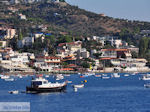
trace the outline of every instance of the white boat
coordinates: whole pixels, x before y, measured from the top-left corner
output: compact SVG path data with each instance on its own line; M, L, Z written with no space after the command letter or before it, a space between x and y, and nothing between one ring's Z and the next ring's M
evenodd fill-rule
M56 76L56 80L60 80L64 79L64 76L61 74L57 74Z
M48 76L50 75L45 75L46 78L50 77Z
M95 75L95 77L101 77L101 75Z
M63 76L69 77L70 75L71 74L66 74Z
M150 80L150 76L146 75L145 75L140 79L143 80Z
M127 77L130 75L128 74L123 75L126 77Z
M107 76L107 74L102 74L102 76Z
M134 72L130 75L136 75L140 72Z
M72 83L72 81L67 81L67 83Z
M102 79L110 79L110 77L108 76L102 76Z
M11 77L7 75L4 75L0 77L2 79L9 79Z
M76 85L73 85L74 88L83 88L84 86L84 84L80 84Z
M145 86L143 87L150 88L150 83L148 83L143 85Z
M19 78L23 78L20 74Z
M117 73L113 73L113 75L112 76L116 78L120 78L120 75Z
M87 73L85 73L81 76L86 77L90 76L95 75L95 73L89 72Z
M14 81L14 79L13 78L10 78L6 79L3 80L7 81Z
M10 94L18 94L20 92L17 90L13 91L9 91Z
M26 92L29 93L36 93L51 92L64 92L66 90L67 82L57 83L59 82L53 83L47 81L49 80L46 80L46 79L42 77L40 77L33 79L31 82L31 86L27 87L29 86L26 87Z

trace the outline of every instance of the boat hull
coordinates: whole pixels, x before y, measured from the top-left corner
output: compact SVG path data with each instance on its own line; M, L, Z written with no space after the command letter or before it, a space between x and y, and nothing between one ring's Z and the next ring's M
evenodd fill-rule
M66 88L66 85L64 85L64 86L52 88L45 88L31 87L26 87L26 92L29 93L43 93L56 92L65 92Z

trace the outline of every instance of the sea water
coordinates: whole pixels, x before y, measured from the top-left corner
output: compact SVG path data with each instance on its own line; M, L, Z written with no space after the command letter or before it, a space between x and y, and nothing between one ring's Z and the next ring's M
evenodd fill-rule
M131 75L127 77L125 77L123 73L122 73L120 78L116 78L102 79L99 77L92 76L83 78L80 78L79 75L72 75L69 77L65 77L64 81L65 80L68 80L73 82L67 86L67 91L64 93L49 93L35 94L31 94L21 93L21 91L25 91L27 85L28 86L29 86L32 78L30 76L22 78L15 78L15 81L5 81L1 79L0 80L0 102L30 102L30 108L31 112L150 112L150 88L144 88L144 84L149 82L147 81L139 80L140 74L135 75ZM75 92L73 88L72 87L73 84L82 84L80 83L84 83L84 88L80 88ZM9 94L8 91L12 91L13 90L19 90L19 94ZM47 78L50 81L55 82L55 81L52 76ZM83 80L87 80L86 84ZM112 74L108 74L109 77Z

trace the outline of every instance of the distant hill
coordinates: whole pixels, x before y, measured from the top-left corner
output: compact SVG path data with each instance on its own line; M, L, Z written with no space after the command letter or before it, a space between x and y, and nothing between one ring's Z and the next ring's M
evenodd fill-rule
M72 6L64 2L56 3L51 3L44 2L46 3L38 3L22 5L16 5L6 6L1 4L0 7L0 23L1 27L2 25L11 26L20 29L20 28L25 29L26 32L30 32L32 31L34 32L33 28L37 28L36 31L38 31L37 25L45 25L49 28L48 30L56 34L62 32L71 33L69 34L76 35L90 36L95 35L112 35L117 33L124 29L127 29L132 32L133 31L138 28L138 29L143 30L150 29L150 23L148 22L132 21L120 19L116 19L111 17L105 16L101 14L98 14L81 9L76 6ZM19 12L26 16L27 20L20 20L18 16ZM19 9L17 12L10 10L10 7L14 7L14 9Z

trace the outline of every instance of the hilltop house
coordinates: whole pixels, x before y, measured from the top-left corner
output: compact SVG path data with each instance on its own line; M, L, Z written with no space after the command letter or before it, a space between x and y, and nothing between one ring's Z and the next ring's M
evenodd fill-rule
M57 56L65 57L66 56L73 55L77 55L77 51L81 49L82 48L81 44L82 46L82 42L80 41L75 41L77 42L64 43L60 43L57 48L57 54L58 52Z
M15 38L14 37L16 34L16 30L11 28L0 28L0 38L9 39Z

